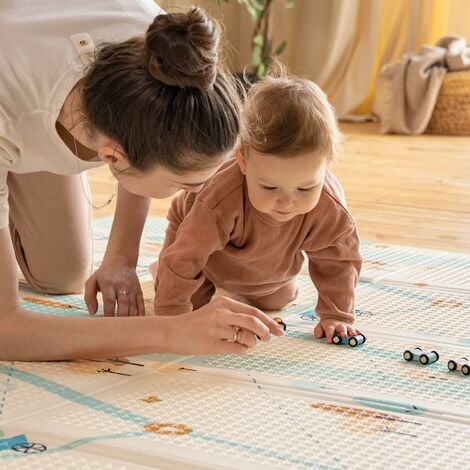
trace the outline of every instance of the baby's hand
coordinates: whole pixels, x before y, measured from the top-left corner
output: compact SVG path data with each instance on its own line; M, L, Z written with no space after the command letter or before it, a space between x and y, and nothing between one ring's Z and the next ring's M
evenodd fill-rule
M314 329L314 333L316 338L321 338L326 337L327 343L332 343L332 338L336 333L342 337L354 336L360 332L355 329L349 324L345 322L334 320L324 319L319 322Z

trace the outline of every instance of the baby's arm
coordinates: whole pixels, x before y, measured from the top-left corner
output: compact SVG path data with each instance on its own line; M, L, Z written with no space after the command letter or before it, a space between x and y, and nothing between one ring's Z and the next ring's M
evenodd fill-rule
M356 330L352 326L354 319L355 287L357 283L362 263L362 258L359 250L360 244L355 225L352 221L334 240L326 246L310 251L306 251L309 261L309 270L310 276L318 292L318 299L316 311L320 318L320 322L315 329L315 335L320 338L325 336L330 343L334 335L349 336L356 334Z
M214 211L202 201L196 201L189 211L179 223L170 216L170 223L162 250L159 257L156 283L155 314L172 315L184 313L192 310L191 297L203 283L204 279L203 270L210 255L215 251L222 249L228 241L230 231L225 229Z

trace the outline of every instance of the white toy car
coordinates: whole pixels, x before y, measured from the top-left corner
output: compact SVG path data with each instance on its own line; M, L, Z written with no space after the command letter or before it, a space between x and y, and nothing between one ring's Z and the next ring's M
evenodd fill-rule
M467 357L462 357L456 360L452 360L448 361L448 369L451 371L461 371L463 375L468 376L470 375L470 361Z
M415 361L419 362L424 365L427 365L435 362L439 360L439 354L435 351L427 352L418 347L413 350L404 350L403 356L406 361Z

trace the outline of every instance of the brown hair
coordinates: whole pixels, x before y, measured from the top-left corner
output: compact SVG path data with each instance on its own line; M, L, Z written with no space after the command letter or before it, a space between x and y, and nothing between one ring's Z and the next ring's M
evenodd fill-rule
M124 149L133 168L143 171L162 165L178 173L207 168L216 164L222 155L230 151L236 146L241 128L241 105L234 80L222 68L218 59L220 33L216 26L200 8L192 8L189 12L158 15L149 27L145 36L130 39L120 43L110 43L102 45L97 52L96 58L83 78L82 93L83 111L92 131L96 130L116 140Z
M334 160L337 155L339 145L342 140L333 108L329 103L324 92L312 81L287 75L285 71L281 70L274 76L269 75L252 86L249 91L244 111L245 124L246 128L242 140L243 147L250 147L263 154L274 154L288 156L294 156L307 151L321 152L328 160Z

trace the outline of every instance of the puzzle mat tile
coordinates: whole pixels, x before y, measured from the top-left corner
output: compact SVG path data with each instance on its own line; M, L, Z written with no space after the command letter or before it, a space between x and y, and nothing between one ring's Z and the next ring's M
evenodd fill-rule
M381 282L391 283L401 285L409 285L426 286L439 289L445 289L451 291L465 293L470 293L470 256L464 254L444 253L443 255L419 265L414 266L404 271L390 274L381 278Z
M259 344L257 348L244 357L224 356L214 356L192 357L182 360L181 364L191 368L203 367L213 369L245 371L256 375L258 381L273 377L287 379L299 389L306 390L328 390L353 394L367 393L395 401L401 401L441 412L470 415L470 380L460 373L447 371L447 360L469 355L470 347L438 346L429 341L421 341L418 345L425 351L438 350L440 357L439 362L426 366L415 363L408 363L403 358L404 350L418 346L415 341L397 338L391 339L384 336L368 334L368 341L359 347L327 345L324 341L315 339L309 330L291 327L287 330L285 338L274 338L267 343Z
M130 359L123 360L118 358L106 360L87 360L64 362L0 362L0 423L6 423L17 418L34 415L39 411L55 407L58 403L57 397L82 399L86 396L92 395L98 391L117 384L122 384L126 379L133 378L149 373L149 369L145 362L141 362Z
M92 402L84 403L70 399L58 407L25 420L18 420L8 426L11 433L27 430L28 441L46 445L49 452L36 461L52 464L49 460L68 454L70 450L123 459L122 466L129 460L148 465L163 462L171 463L171 468L185 468L196 466L207 468L275 468L375 468L378 462L385 469L393 464L397 468L444 468L450 461L461 469L469 459L462 445L470 439L470 427L467 423L451 422L436 418L424 410L415 409L412 413L400 413L393 409L382 410L364 405L358 398L337 400L316 391L299 391L289 386L282 388L261 384L249 375L243 380L236 376L214 377L203 372L168 368L163 373L158 361L153 374L142 376L96 393ZM28 458L11 450L0 452L0 464L15 468Z
M452 343L470 345L470 294L453 293L433 289L413 287L403 287L387 285L365 283L356 291L356 309L357 327L370 331L385 332L389 335L420 339L432 339L437 342ZM295 326L314 327L318 318L313 309L309 308L291 315L282 315L286 323Z
M410 247L389 245L371 242L361 241L361 253L363 257L363 264L361 272L361 279L367 282L374 282L391 275L411 268L417 265L424 264L441 257L444 253L440 251Z

